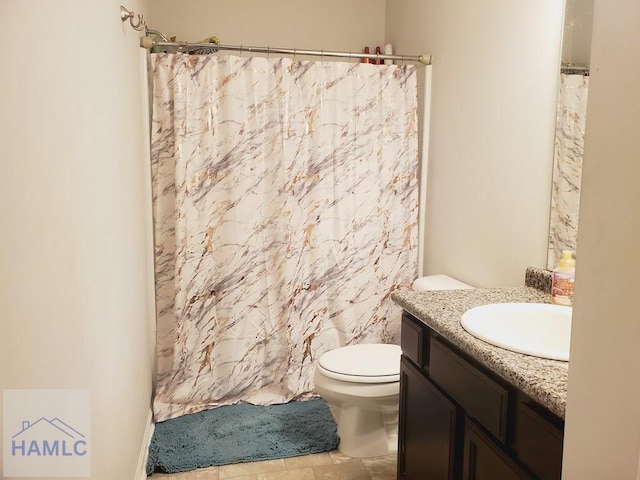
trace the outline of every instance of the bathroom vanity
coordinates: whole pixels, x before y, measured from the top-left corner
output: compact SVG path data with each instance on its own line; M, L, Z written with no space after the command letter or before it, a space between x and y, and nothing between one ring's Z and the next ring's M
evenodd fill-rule
M530 286L513 288L420 292L400 289L393 294L393 300L404 309L401 333L402 360L401 364L398 465L398 480L475 479L480 480L540 479L549 480L561 478L562 451L568 363L529 356L495 347L472 336L460 326L460 317L465 311L475 306L492 303L521 302L547 303L550 296Z

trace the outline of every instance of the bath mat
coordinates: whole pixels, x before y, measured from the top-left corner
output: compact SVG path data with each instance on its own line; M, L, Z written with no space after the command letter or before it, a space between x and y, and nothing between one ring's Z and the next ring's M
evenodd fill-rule
M147 476L155 472L176 473L212 466L284 458L334 450L338 444L337 427L326 403L321 398L267 406L241 404L221 407L172 419L157 424L151 441L147 466Z

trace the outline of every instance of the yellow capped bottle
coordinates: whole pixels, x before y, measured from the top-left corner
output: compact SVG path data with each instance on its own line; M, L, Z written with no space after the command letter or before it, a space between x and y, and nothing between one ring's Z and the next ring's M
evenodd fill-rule
M572 306L574 288L575 270L575 260L573 257L573 251L569 250L562 250L562 257L559 262L558 267L553 270L551 296L551 303L568 306Z

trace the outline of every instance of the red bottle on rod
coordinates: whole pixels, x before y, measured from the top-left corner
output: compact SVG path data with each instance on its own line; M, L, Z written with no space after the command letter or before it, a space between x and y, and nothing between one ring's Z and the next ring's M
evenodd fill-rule
M371 59L367 58L362 58L362 63L371 63ZM364 52L365 54L369 54L370 53L369 48L370 47L364 47Z

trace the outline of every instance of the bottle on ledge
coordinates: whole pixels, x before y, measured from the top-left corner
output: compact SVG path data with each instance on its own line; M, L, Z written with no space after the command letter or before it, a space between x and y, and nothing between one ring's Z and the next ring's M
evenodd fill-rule
M573 257L573 251L569 250L563 250L561 258L557 267L553 270L552 279L551 299L552 303L567 306L572 306L575 274L575 267L576 261Z

